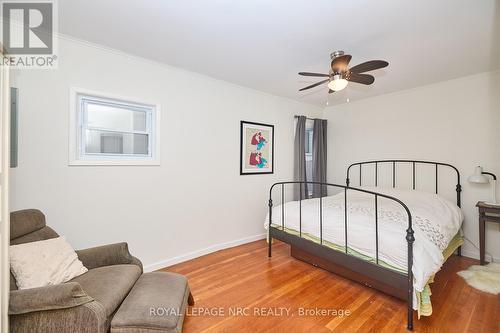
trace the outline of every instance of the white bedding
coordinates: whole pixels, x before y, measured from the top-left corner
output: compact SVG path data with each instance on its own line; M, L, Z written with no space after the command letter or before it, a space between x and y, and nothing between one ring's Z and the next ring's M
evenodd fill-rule
M413 261L414 287L416 291L422 291L431 276L437 272L444 262L443 251L459 230L463 219L463 215L459 207L454 203L434 194L413 190L373 188L362 187L364 189L384 194L398 198L408 206L412 215L413 227L415 238L413 249L414 256ZM378 203L379 259L392 266L406 270L407 264L407 244L406 239L407 215L403 207L395 201L379 197ZM348 247L360 253L375 258L375 208L373 195L352 190L347 193L348 216L347 229ZM344 213L344 192L323 198L323 239L340 246L345 246ZM319 199L302 200L302 232L319 238ZM299 201L285 202L285 227L299 231ZM272 223L281 226L282 221L282 209L280 204L273 208ZM268 215L265 224L266 230L268 226Z

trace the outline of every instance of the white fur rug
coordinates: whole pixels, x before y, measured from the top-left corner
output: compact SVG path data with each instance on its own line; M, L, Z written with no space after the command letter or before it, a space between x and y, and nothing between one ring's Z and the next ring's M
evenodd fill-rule
M482 266L478 265L474 265L470 266L467 270L461 271L457 273L459 275L472 287L482 291L496 295L500 294L500 264L496 263L489 263L488 265Z

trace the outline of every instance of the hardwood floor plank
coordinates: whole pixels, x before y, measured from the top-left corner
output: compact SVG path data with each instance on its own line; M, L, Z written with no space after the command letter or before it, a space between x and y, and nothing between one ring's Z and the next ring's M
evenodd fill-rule
M289 245L276 241L273 245L273 258L267 258L267 245L265 241L258 241L217 252L163 269L187 275L196 303L186 317L183 332L333 332L406 332L406 303L400 300L290 257ZM455 273L478 262L472 259L461 257L452 257L437 275L432 287L433 316L418 319L415 313L415 332L500 332L500 297L481 292L470 287ZM195 310L223 308L223 313L196 315ZM350 315L333 315L332 310L350 310ZM258 309L274 309L273 316ZM287 309L281 314L276 314L279 308ZM304 315L304 309L310 312Z

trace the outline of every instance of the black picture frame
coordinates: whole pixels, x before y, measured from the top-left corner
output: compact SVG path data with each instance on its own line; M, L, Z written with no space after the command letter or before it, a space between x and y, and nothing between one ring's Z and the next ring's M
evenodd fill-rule
M246 121L240 121L240 157L239 155L240 161L240 175L249 175L270 174L274 174L274 156L275 152L274 143L274 125L254 122ZM245 147L244 146L244 133L245 125L257 126L265 128L270 129L271 133L271 142L269 150L271 165L270 170L266 171L253 171L245 170L243 160L245 152L244 151Z

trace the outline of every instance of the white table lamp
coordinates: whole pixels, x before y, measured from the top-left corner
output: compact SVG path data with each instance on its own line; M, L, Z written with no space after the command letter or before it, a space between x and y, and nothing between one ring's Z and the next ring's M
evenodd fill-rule
M478 165L475 169L474 173L470 176L468 177L468 181L472 183L485 184L486 184L490 183L490 179L485 175L487 175L492 177L492 192L493 190L492 197L492 202L486 202L486 204L498 205L496 198L496 182L497 178L495 174L488 172L484 172L482 167Z

